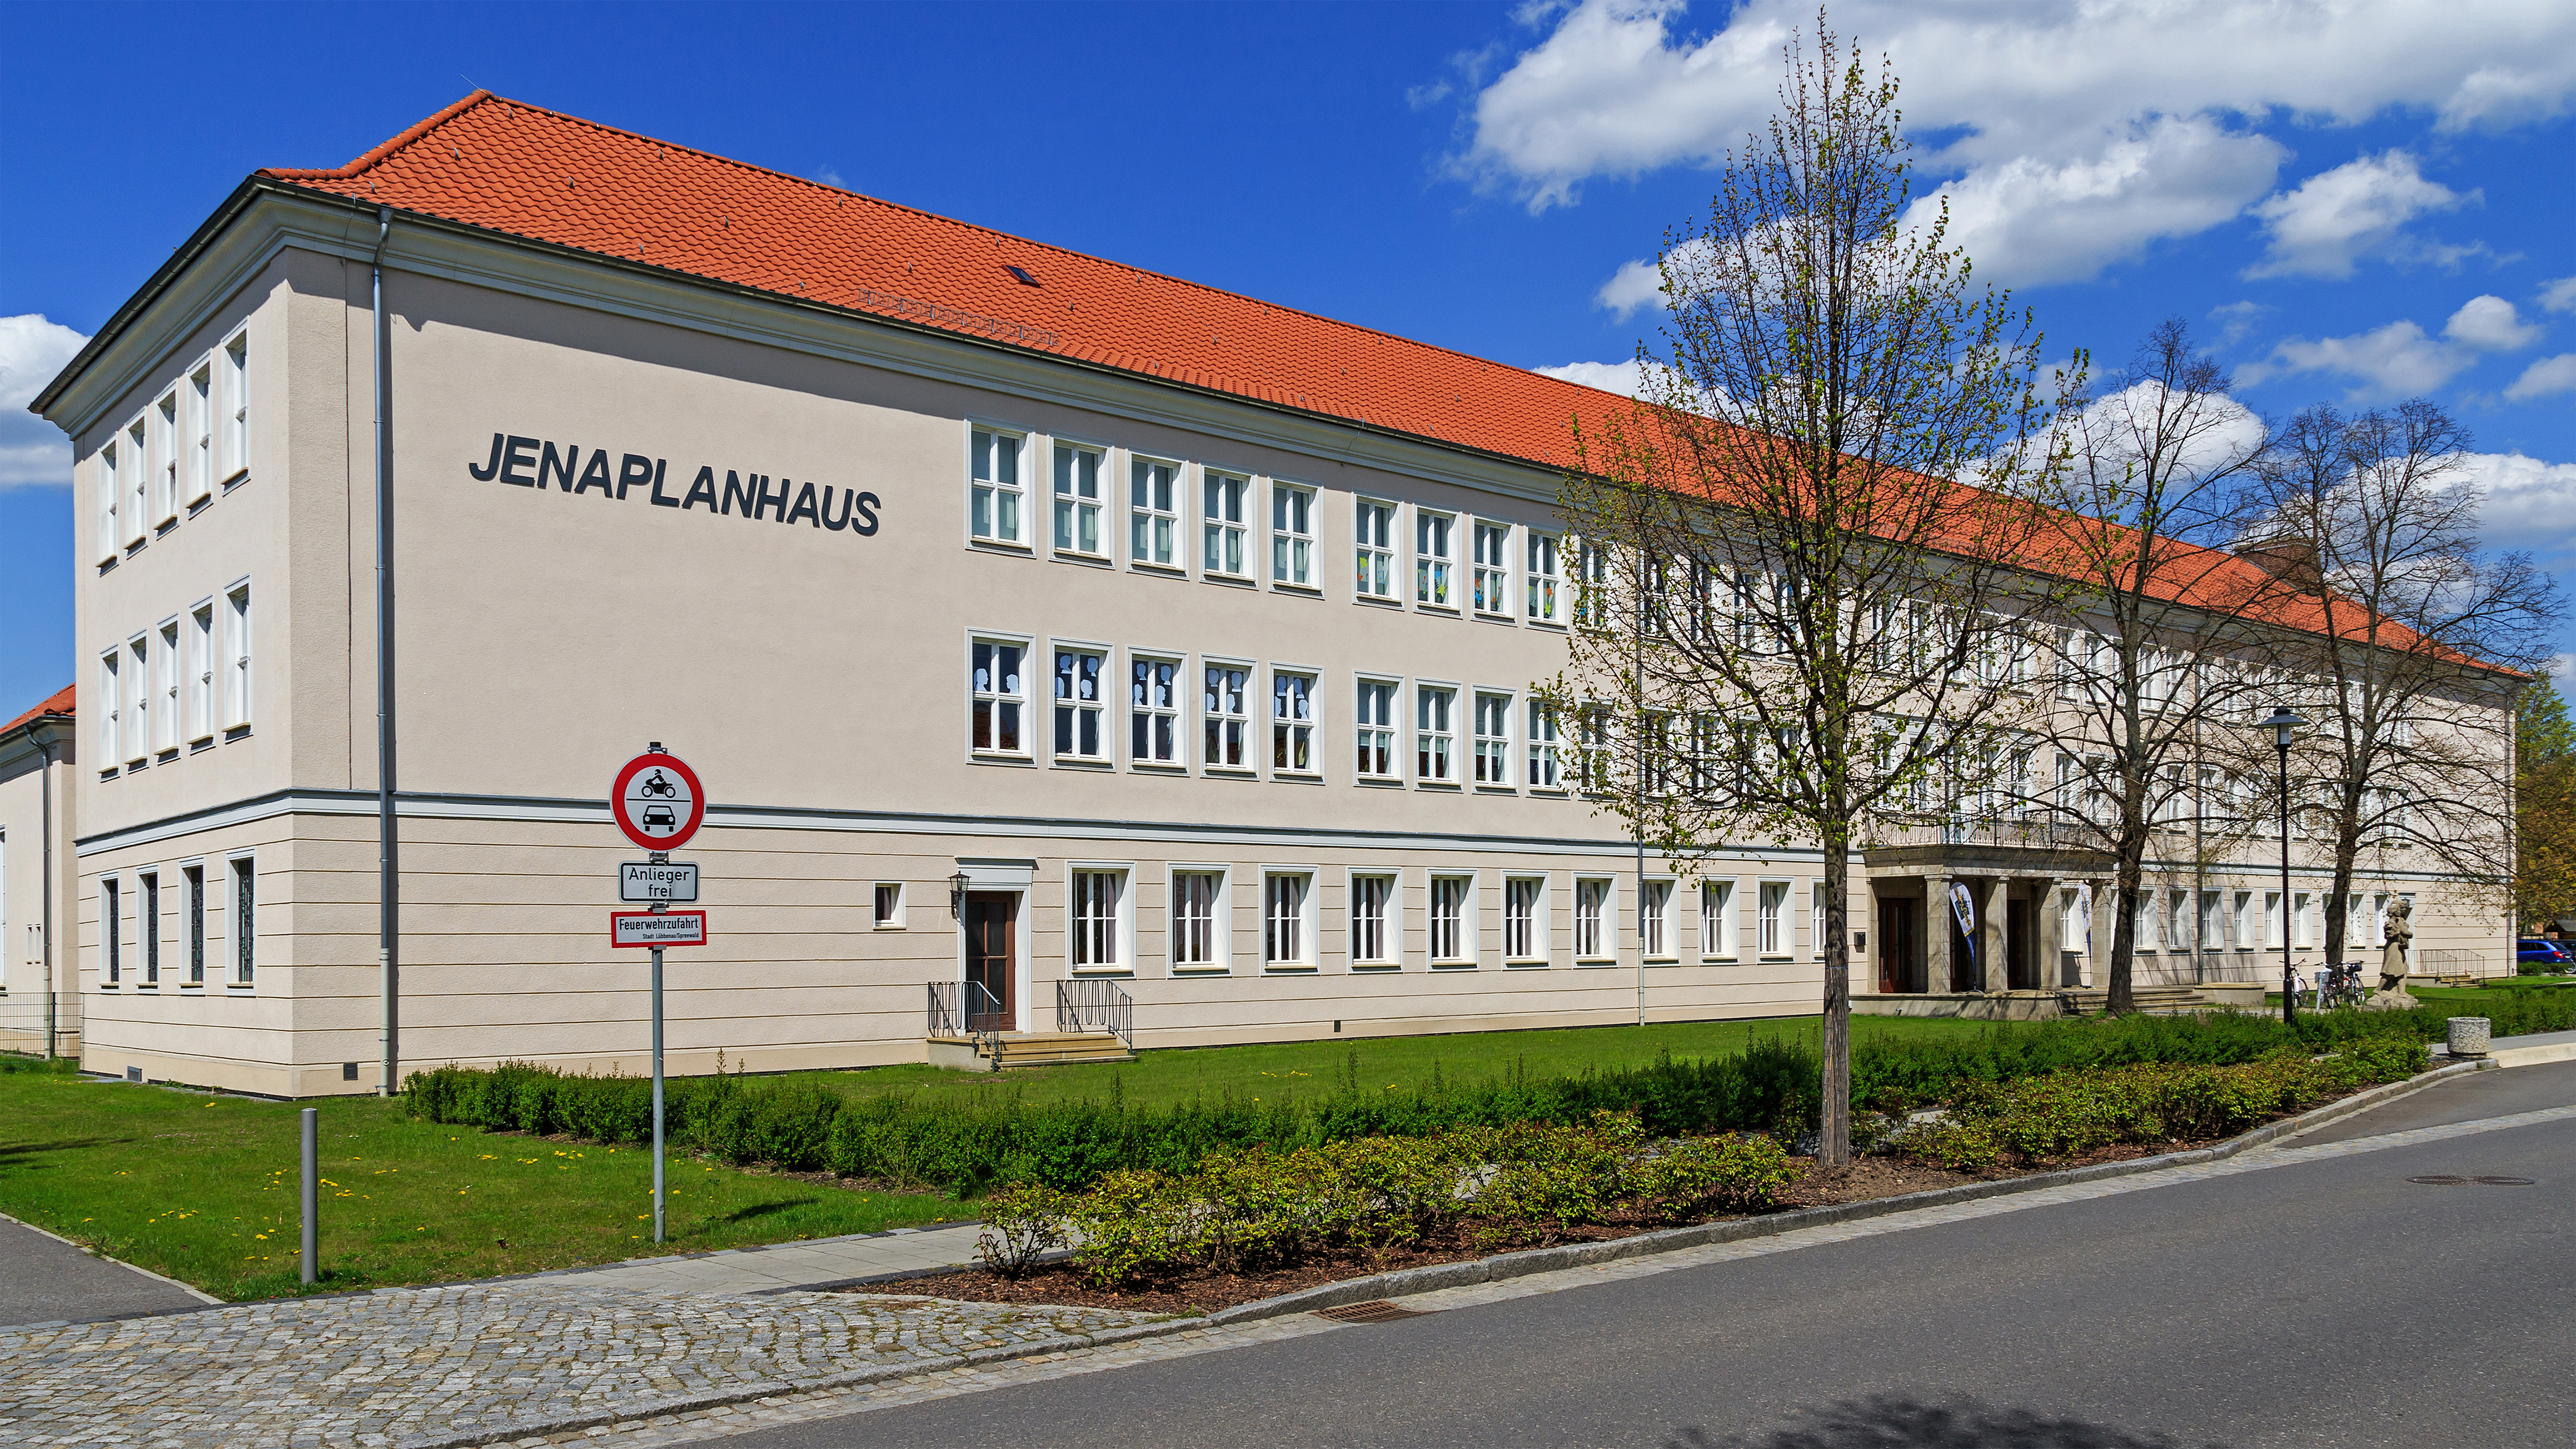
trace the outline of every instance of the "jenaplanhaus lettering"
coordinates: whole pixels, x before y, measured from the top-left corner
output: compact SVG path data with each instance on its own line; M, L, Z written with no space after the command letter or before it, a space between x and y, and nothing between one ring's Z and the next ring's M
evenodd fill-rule
M596 490L606 499L625 502L631 489L645 488L649 504L686 511L702 505L710 515L770 518L779 523L805 522L819 529L871 537L877 530L881 499L871 492L779 478L762 475L726 470L720 490L713 467L701 464L684 494L675 498L666 489L667 460L631 453L620 454L612 472L609 449L584 450L579 446L495 432L485 463L466 467L471 478L542 490L552 487L574 497Z

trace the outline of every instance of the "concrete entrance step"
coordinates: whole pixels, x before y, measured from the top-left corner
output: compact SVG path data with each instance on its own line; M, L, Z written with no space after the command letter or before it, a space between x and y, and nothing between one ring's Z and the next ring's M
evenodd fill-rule
M2134 987L2132 991L2132 1003L2139 1014L2168 1016L2206 1012L2218 1004L2198 989L2190 987ZM2108 1011L2110 994L2106 988L2070 988L2058 992L2067 1015L2095 1016Z
M1135 1056L1121 1039L1109 1032L1004 1033L993 1041L998 1047L998 1061L983 1038L930 1036L927 1040L931 1064L973 1070L999 1070L1016 1067L1076 1063L1133 1061Z

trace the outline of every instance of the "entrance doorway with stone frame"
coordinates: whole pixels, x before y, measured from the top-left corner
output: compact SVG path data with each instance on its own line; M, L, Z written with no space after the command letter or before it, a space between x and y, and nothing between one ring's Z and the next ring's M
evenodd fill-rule
M1955 1016L1997 1020L2050 1018L2061 1014L2063 993L2085 986L2089 962L2060 943L2084 937L2064 924L2068 886L2106 876L2109 859L2097 851L1975 843L1903 845L1865 852L1863 866L1879 926L1877 971L1856 973L1856 980L1875 982L1876 992L1855 992L1852 1009L1861 1014ZM1953 901L1964 890L1964 908Z

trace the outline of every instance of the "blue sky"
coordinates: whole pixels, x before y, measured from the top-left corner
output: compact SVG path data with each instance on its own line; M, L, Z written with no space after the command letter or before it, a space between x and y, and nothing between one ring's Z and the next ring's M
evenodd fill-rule
M723 6L16 6L17 81L0 95L0 157L12 201L0 253L0 719L73 677L68 450L24 402L251 169L343 162L476 87L851 189L1509 362L1610 378L1657 322L1632 266L1707 204L1711 160L1768 114L1786 31L1814 13L1801 2L1592 4ZM2163 315L2188 319L2263 413L2429 395L2470 425L2492 536L2576 572L2576 202L2565 157L2576 134L2576 6L2497 0L2223 3L2213 0L2023 0L1836 4L1834 24L1896 62L1931 186L1947 190L1959 240L2037 313L2052 358L2080 345L2117 360Z

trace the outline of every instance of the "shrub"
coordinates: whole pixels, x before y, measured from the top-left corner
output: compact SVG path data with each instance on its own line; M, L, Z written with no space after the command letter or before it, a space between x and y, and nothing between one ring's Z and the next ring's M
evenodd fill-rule
M1792 1165L1785 1150L1769 1136L1690 1138L1670 1144L1632 1169L1631 1184L1636 1193L1651 1203L1666 1221L1682 1221L1716 1208L1758 1212L1776 1206L1779 1191L1797 1179L1800 1170Z
M1068 1243L1074 1203L1069 1196L1041 1186L1026 1185L997 1192L984 1205L984 1229L978 1236L977 1255L995 1274L1012 1278L1023 1276L1042 1254Z
M1082 1238L1073 1259L1096 1287L1111 1288L1185 1260L1192 1245L1188 1206L1170 1178L1149 1170L1123 1170L1111 1173L1075 1201L1068 1224Z

